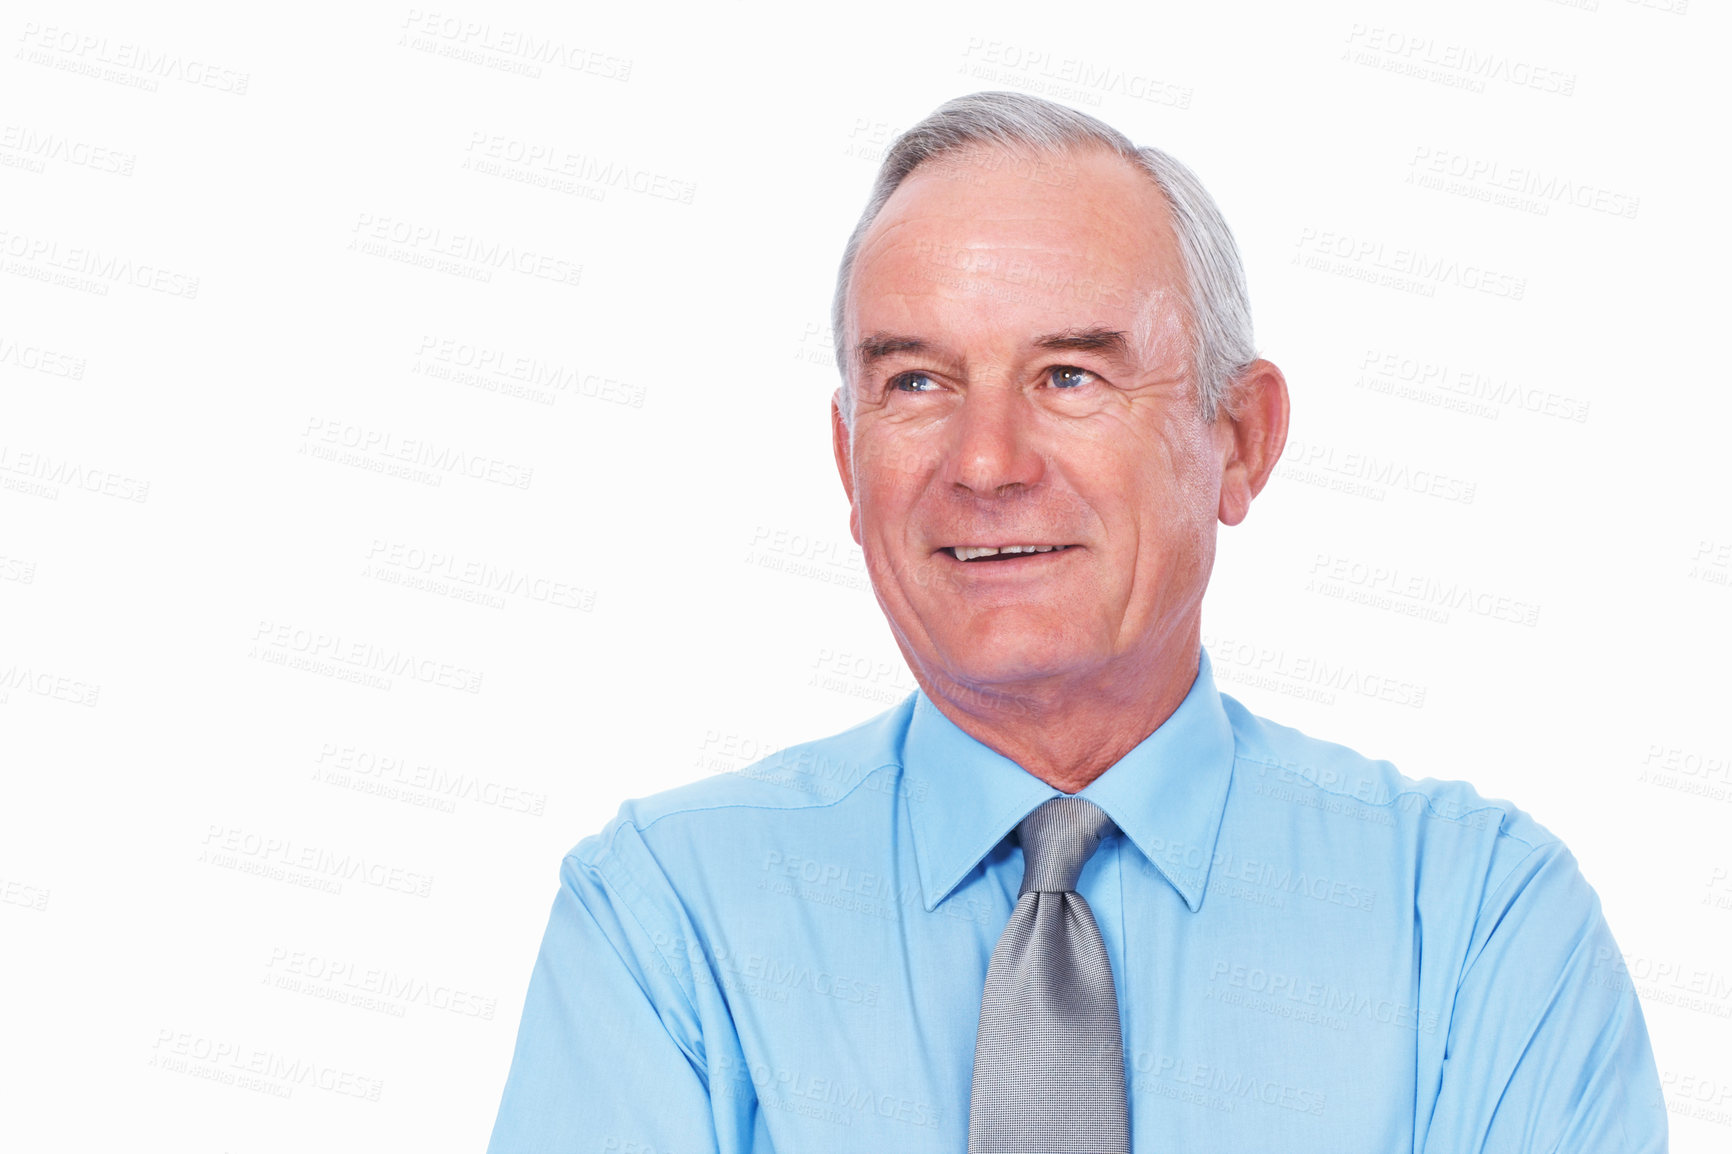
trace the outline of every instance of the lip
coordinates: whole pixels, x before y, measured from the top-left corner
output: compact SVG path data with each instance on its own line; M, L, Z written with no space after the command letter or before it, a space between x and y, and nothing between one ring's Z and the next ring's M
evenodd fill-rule
M1071 544L1063 548L1040 553L1020 554L1009 560L960 561L950 551L951 547L943 547L937 550L935 555L943 560L949 569L969 572L978 577L985 577L994 572L1005 578L1013 578L1021 574L1035 574L1061 563L1066 556L1082 549L1079 545Z

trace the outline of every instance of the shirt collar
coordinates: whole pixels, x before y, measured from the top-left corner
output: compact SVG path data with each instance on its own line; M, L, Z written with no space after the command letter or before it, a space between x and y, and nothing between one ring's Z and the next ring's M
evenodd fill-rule
M1232 729L1214 682L1208 653L1200 650L1198 673L1185 699L1163 724L1079 793L1101 807L1135 846L1176 889L1193 912L1200 908L1225 803L1235 747ZM915 847L926 909L933 910L1028 813L1059 791L966 733L942 714L923 691L918 690L901 752Z

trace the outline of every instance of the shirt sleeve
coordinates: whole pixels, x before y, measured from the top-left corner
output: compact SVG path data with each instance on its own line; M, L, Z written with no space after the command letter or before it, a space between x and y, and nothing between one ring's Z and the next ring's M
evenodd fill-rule
M1639 1004L1596 896L1563 844L1553 842L1529 851L1485 900L1468 949L1450 1017L1440 1084L1428 1128L1415 1147L1427 1154L1542 1152L1564 1154L1665 1154L1668 1133L1657 1071Z
M717 1128L709 1088L702 1031L672 943L678 936L649 917L649 927L610 880L630 877L607 849L583 856L585 845L602 845L600 837L580 846L563 861L560 886L530 982L509 1074L488 1150L490 1154L719 1154Z

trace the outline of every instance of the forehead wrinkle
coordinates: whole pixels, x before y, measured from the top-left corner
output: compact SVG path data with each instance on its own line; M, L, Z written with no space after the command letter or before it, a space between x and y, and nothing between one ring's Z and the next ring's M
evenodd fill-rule
M849 318L855 328L887 322L897 330L927 308L971 307L986 315L1008 311L982 291L992 280L1017 285L1023 297L1016 307L1037 331L1051 331L1071 320L1127 333L1127 358L1151 367L1189 356L1190 303L1170 207L1158 185L1131 169L1132 181L1067 186L1063 191L1035 184L973 179L964 157L952 164L941 158L921 166L892 194L863 240L850 290ZM1062 285L1074 277L1118 284L1128 291L1103 316L1097 307L1085 313L1063 289L1042 291L1040 281L1051 277ZM869 299L874 317L859 313Z

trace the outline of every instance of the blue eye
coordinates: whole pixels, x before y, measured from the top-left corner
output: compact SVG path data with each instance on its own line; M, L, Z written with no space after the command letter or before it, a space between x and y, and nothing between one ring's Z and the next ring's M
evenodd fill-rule
M1074 389L1086 383L1094 374L1074 366L1061 366L1049 368L1049 383L1059 389Z
M893 377L888 386L894 390L916 392L929 391L937 387L928 374L921 372L909 372ZM920 387L916 382L924 382L926 387Z

